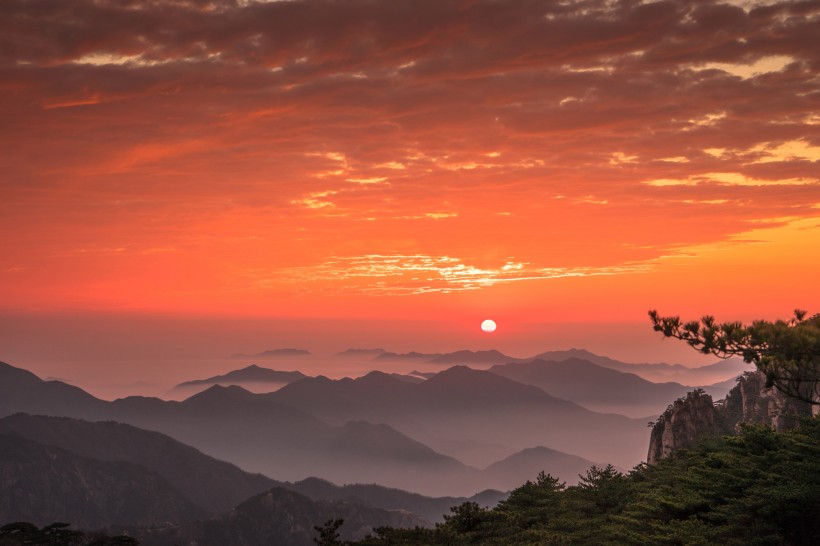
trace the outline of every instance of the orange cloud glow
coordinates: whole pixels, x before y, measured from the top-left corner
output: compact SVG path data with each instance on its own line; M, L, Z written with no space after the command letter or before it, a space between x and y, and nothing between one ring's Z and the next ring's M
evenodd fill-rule
M161 2L10 0L0 3L0 71L2 169L0 303L3 311L46 313L67 310L298 317L466 317L481 307L524 321L642 321L646 310L734 317L783 316L795 307L820 308L820 290L811 273L820 270L820 6L815 2L733 2L692 0L555 2L325 1L262 2L192 1Z

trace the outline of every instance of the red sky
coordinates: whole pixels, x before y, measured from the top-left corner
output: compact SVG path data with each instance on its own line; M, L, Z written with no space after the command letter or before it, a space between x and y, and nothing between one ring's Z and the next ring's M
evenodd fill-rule
M7 327L4 343L17 342L47 323L71 336L78 316L173 320L268 320L291 326L243 351L292 345L288 341L380 342L425 350L425 343L454 349L490 343L472 336L483 317L500 323L493 341L509 349L539 345L542 324L642 324L649 308L693 318L709 312L724 320L788 317L794 307L820 311L820 2L816 1L451 1L432 0L243 2L98 0L0 1L0 233L0 312ZM590 335L608 336L590 325Z

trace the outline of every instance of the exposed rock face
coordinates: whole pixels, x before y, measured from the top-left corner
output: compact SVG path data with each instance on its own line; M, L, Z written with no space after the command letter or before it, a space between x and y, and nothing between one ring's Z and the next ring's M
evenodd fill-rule
M734 427L741 422L748 422L768 424L777 431L787 430L796 426L798 422L798 416L812 416L812 405L788 396L774 388L765 388L765 377L760 371L743 375L736 386L730 391L723 403L722 411L725 415L725 419Z
M660 417L653 427L650 438L650 444L646 462L653 464L673 451L690 447L701 437L719 435L723 430L721 417L712 400L711 396L698 389L689 393L685 397L677 399Z
M799 416L812 416L812 405L787 396L774 388L765 388L765 376L760 372L749 372L738 378L738 383L723 400L713 403L712 398L699 389L692 391L669 406L654 425L651 434L647 462L653 464L676 450L691 447L701 438L733 433L739 424L745 422L766 424L778 431L787 430L797 425Z

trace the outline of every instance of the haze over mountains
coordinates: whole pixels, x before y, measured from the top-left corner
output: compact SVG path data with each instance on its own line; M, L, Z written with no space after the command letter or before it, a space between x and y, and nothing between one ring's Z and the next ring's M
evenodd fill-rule
M370 523L390 521L392 525L407 523L407 511L421 518L410 523L427 525L440 520L447 509L468 499L456 497L433 498L375 485L339 486L314 478L295 483L279 482L258 474L244 472L235 466L208 456L165 435L114 422L91 422L67 418L16 414L0 420L0 484L4 493L0 498L0 521L25 520L41 525L70 517L71 521L86 527L142 525L189 522L226 514L251 497L278 487L294 491L315 501L346 502L352 506L360 506L360 511ZM470 499L490 507L505 496L499 491L486 491ZM370 508L406 513L392 518ZM286 514L294 507L280 506ZM298 500L297 507L305 504L305 500Z
M572 485L591 465L611 463L625 470L641 461L646 452L646 419L656 417L671 401L692 389L677 382L654 383L628 371L693 377L722 376L726 381L709 387L718 391L732 386L737 363L721 362L697 373L667 364L630 365L579 350L541 354L542 358L514 359L497 351L460 351L436 354L391 354L379 349L355 349L336 356L341 362L368 362L391 371L372 371L359 377L336 379L251 365L221 374L179 383L177 392L196 392L180 402L136 395L107 402L62 381L45 381L23 369L0 363L0 471L7 487L32 494L5 496L0 503L0 518L27 519L44 524L50 519L69 519L87 526L124 525L139 537L147 525L162 524L146 544L165 544L194 540L204 544L247 528L261 536L297 537L295 544L309 544L315 519L329 513L348 514L350 536L360 536L373 525L429 525L457 500L471 497L493 505L503 495L492 490L508 490L545 471ZM46 495L53 482L65 484L43 505L29 502ZM407 374L390 370L399 361L404 366L426 365ZM109 501L111 493L131 501L128 506ZM87 500L69 509L73 495ZM289 516L273 516L272 509Z
M535 386L558 398L572 401L590 410L606 413L616 413L635 418L653 416L662 412L670 401L683 395L694 387L700 387L720 398L734 385L734 378L751 367L738 359L730 359L699 368L690 368L662 363L650 364L629 364L581 350L553 351L527 358L514 358L495 350L479 351L462 350L449 353L390 353L380 349L350 349L335 355L347 361L366 362L389 369L396 363L430 365L434 371L413 371L408 373L384 372L397 379L416 382L431 377L453 365L464 365L481 368L523 383ZM194 392L215 384L240 386L254 392L269 392L307 376L300 372L280 371L253 365L210 378L187 381L174 387L175 392ZM681 381L669 381L669 377L678 377Z
M56 447L86 458L111 462L118 461L140 466L158 475L193 504L204 514L215 514L229 510L238 503L256 494L281 484L262 475L244 472L234 465L213 458L166 435L111 421L92 422L62 417L39 416L19 413L0 419L0 434L24 438L39 444Z
M377 527L387 525L397 527L429 526L451 507L469 499L452 497L431 498L374 485L339 487L316 478L293 484L278 483L258 475L250 475L162 435L113 422L93 423L71 419L18 414L0 420L0 521L30 521L41 527L49 522L70 520L80 528L93 529L103 527L135 536L146 546L195 542L199 544L290 544L298 546L313 544L313 526L341 516L347 521L342 533L345 539L360 539ZM228 503L223 486L245 483L263 491L246 500ZM471 499L489 507L505 496L500 492L486 491ZM191 500L193 496L208 505L229 503L216 515ZM57 445L92 454L84 457ZM124 459L139 459L139 464Z
M0 434L0 521L7 523L15 521L28 521L40 526L57 521L69 521L80 527L94 529L126 522L138 525L154 525L169 521L182 521L204 518L206 514L159 475L139 465L120 461L102 461L84 457L60 448L43 444L18 436Z
M483 467L523 449L543 445L546 439L556 449L598 461L602 443L606 443L609 461L628 468L640 460L642 454L636 449L645 435L645 420L633 420L620 416L594 413L576 404L555 398L538 388L520 383L489 372L458 366L441 372L426 381L415 384L399 381L381 372L373 372L357 379L330 380L321 376L292 383L269 395L271 399L302 410L333 424L341 424L350 420L385 422L407 435L417 439L436 450L474 466Z
M254 364L252 364L244 368L208 378L187 381L174 386L174 390L180 390L191 389L219 384L221 385L244 384L255 384L271 386L279 386L308 377L300 371L279 371L260 367Z
M312 355L309 351L303 349L287 348L283 348L279 349L272 349L253 354L235 353L230 357L236 359L257 358L281 358L304 357Z
M288 403L295 392L254 394L238 387L214 386L179 403L135 396L110 402L99 400L79 389L57 381L46 382L23 370L3 364L0 368L0 409L3 415L19 412L64 416L94 420L113 420L165 433L212 456L238 464L242 469L261 472L278 480L296 480L316 475L339 483L377 483L437 495L469 495L500 482L498 477L469 465L390 426L391 420L432 438L444 438L444 447L452 443L449 435L466 444L474 441L451 430L455 426L483 431L472 451L477 453L501 427L497 423L488 428L478 424L494 411L496 419L526 419L522 412L570 408L571 412L603 429L607 427L614 442L617 432L616 421L635 436L635 445L627 449L636 462L643 451L643 422L635 423L623 417L594 414L571 403L553 399L536 388L522 385L492 374L460 368L416 385L381 373L360 379L335 382L323 378L307 379L291 384L307 390L299 405L311 408L318 417ZM558 446L563 440L589 438L589 432L581 428L570 434L556 434L554 438L533 431L515 443L503 446L498 457L488 459L484 467L521 449L540 446L546 438ZM330 386L328 393L320 388L319 394L326 402L332 392L338 402L336 411L307 394L316 387ZM354 396L360 406L341 403L348 385L364 390ZM464 374L483 378L486 385L463 385ZM389 396L403 412L391 416ZM590 458L575 469L582 473L596 458ZM628 467L632 460L622 460L616 463ZM596 443L590 438L585 443L590 446ZM420 426L423 421L438 422Z
M689 367L678 364L656 363L642 363L636 364L622 362L581 349L571 349L562 351L548 351L524 358L513 357L495 350L474 351L464 350L447 353L424 353L416 352L402 353L380 352L372 360L377 361L413 361L444 365L500 365L512 363L524 363L536 360L561 362L571 359L587 361L602 367L636 375L650 382L676 382L686 386L695 386L708 385L735 377L744 371L752 368L737 358L720 361L714 364L700 367Z

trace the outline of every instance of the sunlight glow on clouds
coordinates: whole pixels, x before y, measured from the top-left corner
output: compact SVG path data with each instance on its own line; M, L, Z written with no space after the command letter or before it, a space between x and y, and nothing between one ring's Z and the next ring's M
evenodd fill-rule
M536 267L529 263L509 261L500 266L490 267L479 267L465 263L461 259L448 256L402 255L365 255L350 257L335 257L320 265L277 272L276 276L264 281L266 285L275 282L275 278L288 279L292 283L303 283L309 286L311 282L319 282L328 278L340 279L346 292L376 295L407 295L438 292L444 293L475 290L501 283L577 277L603 276L645 272L650 269L650 264L631 264L609 267L588 267L566 268Z
M774 72L783 70L788 64L794 62L794 58L787 56L770 56L761 58L750 64L738 63L707 63L703 68L710 69L716 69L724 71L741 78L746 79L762 74Z
M533 303L567 280L620 283L655 269L658 260L686 248L728 244L747 252L775 252L777 241L753 249L737 237L760 225L788 239L783 223L818 220L820 144L817 98L820 94L820 6L815 2L698 0L547 2L506 1L442 2L436 0L239 2L6 1L0 3L0 108L1 230L15 235L0 240L9 268L0 274L0 302L13 309L83 306L83 298L122 308L179 301L193 309L210 305L209 293L225 295L213 309L228 310L250 271L261 294L398 294L499 291ZM789 271L776 265L749 273L767 287ZM664 282L679 287L700 265L695 256ZM738 303L746 293L726 287ZM121 248L123 252L70 251Z
M652 186L695 186L701 184L718 184L730 186L816 186L820 185L820 179L814 178L798 178L771 180L767 180L751 178L740 173L722 172L715 172L713 173L706 173L699 175L692 175L684 179L660 179L645 181L646 184Z

